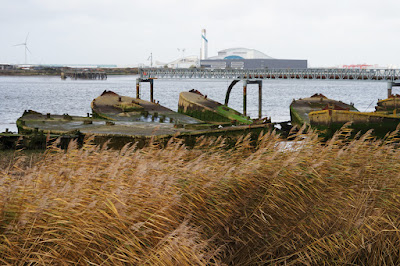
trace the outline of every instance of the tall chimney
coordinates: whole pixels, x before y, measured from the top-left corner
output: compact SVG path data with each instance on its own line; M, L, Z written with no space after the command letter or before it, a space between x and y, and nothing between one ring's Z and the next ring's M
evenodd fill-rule
M206 37L206 30L204 29L202 29L202 36L201 34L202 39L201 50L200 59L203 60L207 58L208 56L208 41Z

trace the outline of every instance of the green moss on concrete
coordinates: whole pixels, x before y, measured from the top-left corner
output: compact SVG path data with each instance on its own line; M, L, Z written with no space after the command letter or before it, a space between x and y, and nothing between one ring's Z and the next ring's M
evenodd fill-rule
M137 104L133 103L123 103L115 105L115 107L121 109L122 112L139 112L144 110L145 109L141 106Z
M295 109L291 106L290 107L290 111L291 121L292 125L300 125L300 126L304 124L305 123L304 121Z
M188 110L185 112L182 107L178 107L178 112L198 119L203 121L212 122L227 122L231 123L233 121L238 121L239 124L252 124L252 120L249 119L241 115L241 114L234 110L228 107L224 106L219 106L216 111L212 111L204 109L202 110Z
M207 110L201 110L203 111L197 110L188 110L185 112L184 112L182 107L180 108L178 108L178 113L181 113L198 119L203 121L212 122L230 122L231 120L215 112L214 112Z
M383 138L390 132L395 131L398 125L398 122L387 122L383 123L354 123L349 126L349 128L353 129L352 135L355 136L359 131L362 135L371 129L373 129L372 135L379 138ZM321 135L327 139L332 137L336 131L340 130L343 127L344 123L332 123L329 125L312 125L312 127L320 131Z
M236 128L234 127L227 127L219 129L215 129L207 130L199 132L186 132L179 134L178 138L184 139L186 145L192 147L196 143L196 139L201 136L210 137L223 137L228 147L233 147L239 137L244 136L250 134L250 139L252 144L255 144L257 139L263 131L263 135L264 134L272 130L273 130L273 126L269 125L258 125L254 126L248 125L250 126L241 126Z
M25 121L20 118L18 120L17 118L16 124L18 131L19 134L30 134L34 131L31 128L27 127L24 125Z
M113 119L104 114L95 112L92 108L92 117L95 119L110 120L116 120L114 119Z
M186 129L191 130L198 130L209 129L216 128L220 125L216 124L203 123L199 124L187 124L183 127ZM227 122L225 123L220 123L223 125L230 125L232 124Z
M244 116L235 110L224 105L217 107L217 109L216 111L221 115L228 118L230 121L235 120L239 122L241 124L252 124L253 122L252 120Z

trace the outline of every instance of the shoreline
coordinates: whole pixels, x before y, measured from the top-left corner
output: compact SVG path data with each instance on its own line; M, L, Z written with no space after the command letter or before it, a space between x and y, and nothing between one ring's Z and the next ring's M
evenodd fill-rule
M0 70L0 76L61 76L62 72L72 71L75 69L63 68L47 68L45 69L36 70L34 69L18 69ZM100 69L93 69L87 70L88 72L93 71L98 71L105 72L108 76L113 75L138 75L138 68L102 68ZM79 71L83 71L80 68Z

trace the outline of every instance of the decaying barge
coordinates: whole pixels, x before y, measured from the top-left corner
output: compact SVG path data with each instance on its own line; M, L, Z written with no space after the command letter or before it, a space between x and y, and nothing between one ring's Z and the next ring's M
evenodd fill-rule
M290 107L292 123L299 125L307 124L321 132L323 136L330 137L346 123L351 122L349 127L353 129L354 134L358 132L364 133L373 128L373 135L380 137L384 137L387 133L395 130L400 122L400 116L397 115L398 110L396 97L392 97L388 99L378 101L378 104L375 112L360 112L351 105L329 99L321 94L316 94L308 98L293 101Z
M186 115L175 112L161 105L154 102L146 101L142 99L124 96L121 96L111 91L104 91L100 96L96 98L91 102L91 106L93 117L109 120L122 121L143 122L147 122L151 124L151 122L165 122L172 123L195 124L202 123L202 121Z
M394 95L390 95L387 99L379 100L378 99L377 105L375 108L376 112L378 113L387 114L391 114L395 115L399 114L400 108L400 95L396 94Z
M157 103L131 97L121 96L111 91L105 91L91 102L92 115L88 114L87 117L71 116L67 114L60 115L48 114L43 114L33 111L26 111L17 121L18 133L27 136L37 136L36 140L46 141L50 138L62 137L66 139L75 139L82 141L84 136L92 135L96 144L100 144L108 141L110 147L119 148L130 142L135 142L139 147L152 140L156 140L160 142L166 141L173 136L181 138L190 146L198 136L223 136L234 143L237 136L250 133L255 137L263 131L273 130L273 126L269 123L256 123L232 109L226 108L214 101L207 99L206 103L211 102L219 109L224 110L215 115L209 116L210 111L201 99L189 97L192 105L196 105L197 114L202 112L200 106L203 106L203 112L213 119L206 119L206 115L199 117L190 112L175 112Z
M340 101L333 100L328 98L322 94L315 94L310 97L296 100L293 100L290 106L290 113L292 125L298 125L300 126L304 124L310 124L310 113L315 111L328 110L343 110L351 112L359 112L353 105L344 103Z
M179 96L178 108L178 112L210 123L214 123L245 124L249 125L254 123L250 118L243 115L237 111L227 106L215 101L208 98L196 90L192 90L188 92L181 92Z

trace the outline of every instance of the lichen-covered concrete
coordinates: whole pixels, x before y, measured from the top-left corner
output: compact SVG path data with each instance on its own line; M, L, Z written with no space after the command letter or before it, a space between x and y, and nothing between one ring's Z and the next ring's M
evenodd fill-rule
M247 117L243 116L242 114L237 111L208 98L198 92L181 92L179 97L178 108L178 112L209 122L232 122L242 124L251 124L254 122Z
M304 98L296 100L293 100L290 106L291 120L293 124L301 125L305 123L308 124L310 123L309 114L310 112L317 111L325 109L346 110L354 111L358 111L354 106L338 101L330 99L321 94L316 94L308 98Z
M102 95L94 99L91 104L92 111L94 116L100 118L112 120L127 121L153 121L150 119L154 116L154 120L158 120L162 118L169 121L170 120L184 124L191 124L202 123L202 121L186 115L175 112L157 103L154 103L140 99L125 96L121 96L111 91L104 91Z

